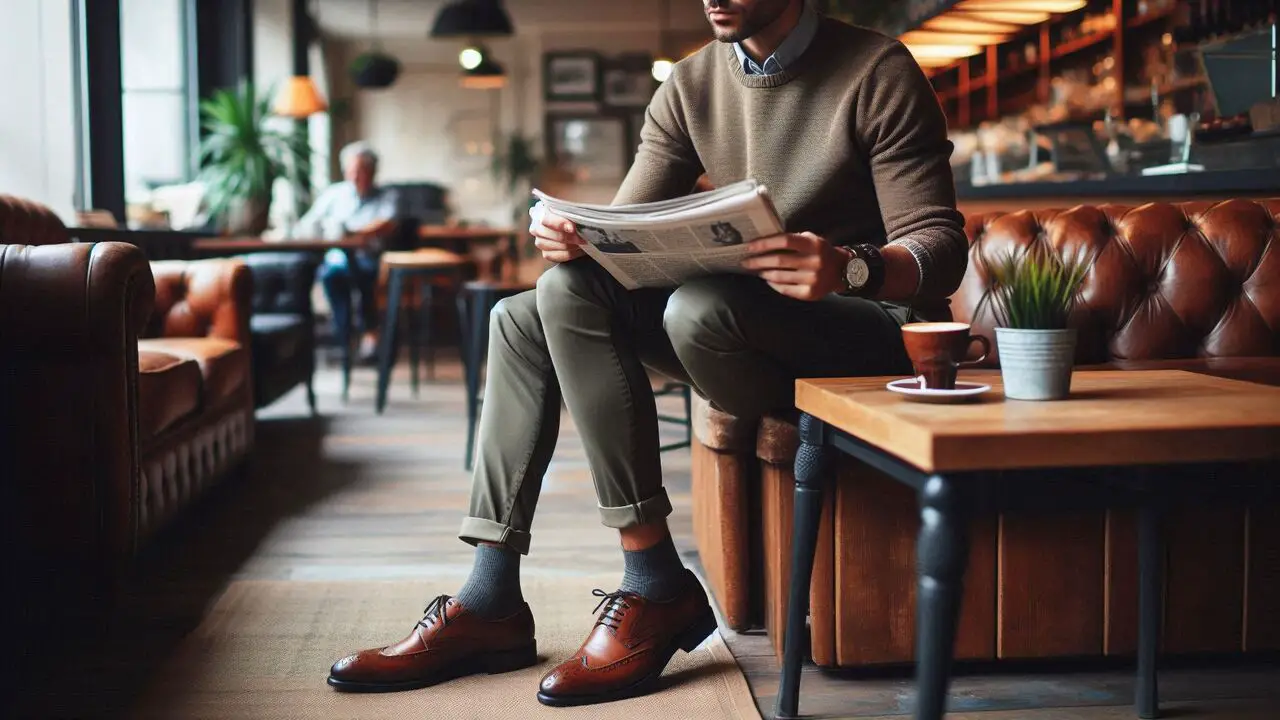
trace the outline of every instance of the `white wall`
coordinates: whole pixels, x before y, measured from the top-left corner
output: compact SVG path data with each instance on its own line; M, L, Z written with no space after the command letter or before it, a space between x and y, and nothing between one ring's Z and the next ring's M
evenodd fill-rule
M0 69L0 97L4 98L6 110L0 113L0 193L16 195L47 204L68 222L73 221L76 177L72 23L71 0L3 0L3 20L0 24Z
M274 85L281 83L292 74L292 43L293 39L291 9L292 0L254 0L253 7L254 66L253 81L257 90L264 93Z

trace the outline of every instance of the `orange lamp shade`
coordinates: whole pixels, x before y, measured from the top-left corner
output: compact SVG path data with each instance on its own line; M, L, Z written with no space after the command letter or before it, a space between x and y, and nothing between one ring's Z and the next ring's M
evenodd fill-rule
M295 118L305 118L316 113L325 111L328 106L321 97L312 78L305 76L295 76L289 78L280 89L275 99L273 110L277 115Z

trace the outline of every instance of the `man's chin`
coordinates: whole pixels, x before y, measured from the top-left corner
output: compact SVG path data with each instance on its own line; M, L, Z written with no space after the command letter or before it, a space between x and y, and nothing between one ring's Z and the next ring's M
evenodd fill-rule
M739 43L744 39L742 33L736 30L725 30L712 26L713 32L713 37L718 41L722 43Z

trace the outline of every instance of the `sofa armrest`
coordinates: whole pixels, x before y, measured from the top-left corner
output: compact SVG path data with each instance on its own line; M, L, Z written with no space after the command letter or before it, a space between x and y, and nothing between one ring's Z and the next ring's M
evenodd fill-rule
M151 271L140 249L124 243L80 243L40 246L0 245L0 424L0 476L3 480L5 543L22 591L25 622L39 623L61 606L86 600L103 589L117 563L132 550L131 516L138 462L137 414L138 334L151 312L155 294Z
M253 278L252 309L253 314L281 313L298 314L310 317L313 313L312 294L319 262L313 254L296 252L273 252L269 253L251 253L244 258Z
M155 307L145 332L144 337L210 337L234 341L248 348L250 341L249 321L252 304L253 278L246 263L239 259L186 260L153 261L151 266L155 279Z

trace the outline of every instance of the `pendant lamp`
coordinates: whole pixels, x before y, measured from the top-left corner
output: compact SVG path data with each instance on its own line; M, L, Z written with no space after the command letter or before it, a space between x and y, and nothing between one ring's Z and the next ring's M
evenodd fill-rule
M512 35L514 31L511 19L500 0L455 0L446 4L436 16L430 35L434 38L503 37Z

